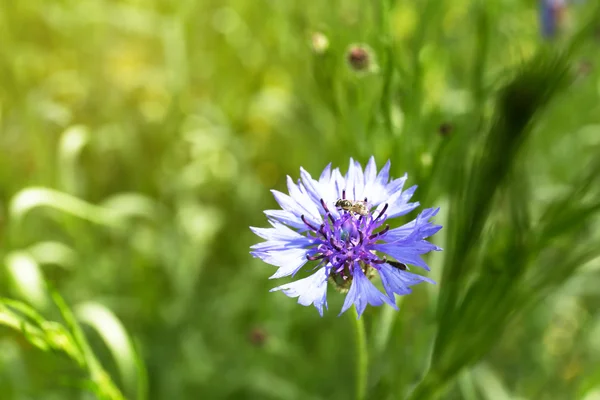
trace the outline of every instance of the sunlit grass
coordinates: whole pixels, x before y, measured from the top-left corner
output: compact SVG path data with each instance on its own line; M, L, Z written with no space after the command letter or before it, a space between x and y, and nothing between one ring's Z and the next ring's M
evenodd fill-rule
M332 311L320 319L314 310L268 292L272 269L247 254L257 240L247 227L264 224L263 210L277 207L268 189L285 190L286 174L295 178L300 165L315 175L330 161L344 169L351 156L364 164L372 154L380 164L391 158L395 176L408 172L422 205L443 207L436 221L446 227L433 240L446 251L429 259L436 285L416 287L396 314L385 308L367 309L365 319L369 360L368 399L430 398L489 399L583 399L600 390L598 300L600 283L598 219L600 122L598 8L592 1L571 4L560 35L550 41L539 36L537 2L442 0L355 2L244 1L214 2L29 0L0 2L0 298L0 386L2 399L80 398L84 392L115 399L345 399L354 397L355 350L352 325ZM356 74L348 66L345 51L358 42L374 49L378 73ZM327 50L317 55L310 46L313 32L321 32L330 41ZM340 310L344 298L331 295L330 310Z

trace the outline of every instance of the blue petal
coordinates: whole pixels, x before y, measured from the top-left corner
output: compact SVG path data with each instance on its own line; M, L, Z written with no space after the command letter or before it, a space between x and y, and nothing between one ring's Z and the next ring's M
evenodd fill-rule
M388 218L393 218L405 215L416 209L420 206L420 202L415 202L413 203L407 203L403 205L394 207L391 211L387 211L386 213Z
M287 241L291 243L300 242L311 244L311 240L310 239L291 229L285 225L278 222L273 221L269 221L273 228L264 228L250 227L253 233L262 238L269 241Z
M329 163L323 171L319 179L319 183L326 185L330 183L331 177L331 163Z
M278 221L294 228L296 228L300 231L304 231L308 230L307 226L303 222L300 217L291 212L283 210L265 210L264 212L268 218Z
M285 249L287 250L269 251L256 251L250 252L253 256L260 259L269 264L280 267L269 279L274 279L295 274L303 266L308 262L306 256L308 252L306 249Z
M416 185L402 192L400 191L397 192L389 198L386 202L388 205L388 209L386 212L387 218L392 218L404 215L411 211L415 209L419 206L419 202L412 203L408 203L408 201L412 196L416 190L417 186Z
M405 183L409 176L405 173L403 176L394 180L385 186L385 190L386 192L388 197L391 197L397 193L398 191L402 191L402 189Z
M327 293L327 280L328 276L326 268L322 268L308 277L271 289L270 291L283 291L283 293L289 297L299 297L298 303L305 306L312 304L316 307L320 315L323 316L323 306L327 307L326 295Z
M366 166L364 174L365 180L365 185L374 184L375 184L377 176L377 169L375 160L374 156L371 156Z
M421 244L412 242L411 243L393 242L395 243L376 244L370 247L374 250L380 251L393 257L401 263L418 266L428 271L431 269L428 266L420 256L420 255L430 251L417 248ZM435 250L433 247L431 250Z
M306 248L314 244L313 240L303 237L291 241L287 241L273 240L262 242L251 246L250 248L255 251L265 252L266 251L280 251L295 248Z
M305 169L301 167L300 171L302 182L307 192L314 202L319 203L322 196L320 192L320 186L318 182L314 180L310 174Z
M379 185L376 180L377 176L377 169L374 157L372 156L369 160L366 166L364 174L364 187L363 196L368 197L368 201L371 206L377 206L385 197L383 190L383 186Z
M289 196L283 193L276 190L271 190L276 200L283 210L287 211L297 216L301 221L301 216L304 215L307 220L313 224L317 226L323 222L322 218L320 214L314 215L305 208L299 204L296 200Z
M350 158L348 171L345 176L345 181L346 185L344 189L346 194L346 198L352 200L356 200L355 185L355 176L356 174L354 160Z
M388 264L382 264L379 268L379 273L386 292L390 299L395 300L394 294L403 295L411 293L410 286L423 282L428 282L434 284L436 283L432 280L422 276L398 269Z
M331 179L329 183L325 185L314 180L308 172L301 168L301 176L304 189L314 201L318 203L319 210L324 216L325 212L321 204L321 198L324 201L330 213L335 217L339 217L339 213L335 206L336 201L341 197L341 190L338 191L338 187L340 180L344 182L337 168L332 171L331 175Z
M355 171L354 178L354 200L361 200L365 197L369 196L369 194L364 194L364 189L365 185L364 176L361 164L357 160L354 163L355 166L354 171Z
M392 229L384 235L386 241L391 242L405 239L411 235L416 239L424 239L438 232L443 227L440 225L435 225L427 221L438 213L439 208L430 208L424 210L418 215L416 219L398 228Z
M382 208L384 203L389 203L390 197L396 193L402 186L407 178L406 174L401 178L396 179L388 184L389 179L390 161L388 160L377 176L373 179L372 171L365 178L366 182L365 195L369 199L369 203L374 206L379 206L380 204L379 211Z
M371 304L373 306L379 306L386 302L396 309L397 309L395 302L391 300L376 288L374 284L366 277L358 263L354 263L353 276L352 284L344 302L340 315L343 313L354 304L355 304L358 316L359 318L365 310L367 304Z
M334 184L332 185L333 193L333 198L338 199L342 197L342 191L345 190L346 186L346 181L344 177L342 175L338 168L335 168L332 172L332 180Z
M290 195L298 204L302 209L306 211L304 214L307 214L313 217L313 220L317 220L321 219L320 213L318 208L319 204L314 202L310 195L305 189L302 184L296 185L291 178L292 177L287 176L287 181L288 191Z
M328 210L333 216L337 218L339 217L339 213L335 206L335 204L338 198L331 194L327 194L323 187L320 187L320 192L323 196L323 200L327 206ZM320 201L319 202L318 206L319 208L319 212L325 214L325 210L324 210ZM304 185L300 185L300 190L305 193L308 193ZM334 192L333 190L329 190L330 193ZM324 218L321 215L320 218ZM330 185L330 189L332 188Z
M388 184L389 178L390 165L391 165L389 160L388 160L382 169L378 174L376 178L376 184L383 188Z

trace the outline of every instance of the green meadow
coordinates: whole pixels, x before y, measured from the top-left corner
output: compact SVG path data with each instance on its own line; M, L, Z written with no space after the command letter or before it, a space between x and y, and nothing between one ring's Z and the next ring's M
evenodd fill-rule
M538 1L506 0L374 0L368 1L218 0L5 0L0 3L0 400L126 399L389 400L600 400L600 6L594 1L569 3L552 38L541 34ZM365 165L372 155L380 168L390 159L394 178L408 173L407 187L418 184L413 200L442 210L433 220L444 228L430 240L445 250L426 256L431 272L410 268L438 283L416 285L411 294L398 298L399 309L368 306L363 316L365 341L356 336L352 312L338 316L345 296L330 288L325 316L272 289L292 279L268 280L276 268L250 256L250 246L262 241L248 227L268 227L264 210L279 208L269 190L287 191L286 175L298 180L301 166L317 178L328 163L346 172L351 157ZM350 52L357 46L368 50L357 65ZM390 222L394 228L415 218L415 212Z

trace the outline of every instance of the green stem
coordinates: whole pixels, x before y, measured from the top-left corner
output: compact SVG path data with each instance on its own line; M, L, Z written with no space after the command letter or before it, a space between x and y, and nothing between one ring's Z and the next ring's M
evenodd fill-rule
M368 352L366 342L366 337L364 324L362 319L359 318L355 307L353 307L351 313L349 314L352 318L356 334L356 400L364 400L366 397L368 362Z

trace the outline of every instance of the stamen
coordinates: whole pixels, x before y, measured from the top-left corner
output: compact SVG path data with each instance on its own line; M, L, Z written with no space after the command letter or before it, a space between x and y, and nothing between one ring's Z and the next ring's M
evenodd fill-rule
M332 236L329 240L329 241L332 246L333 247L337 250L340 251L343 249L334 242L334 238Z
M326 213L330 213L329 212L328 208L324 200L321 197L320 202L322 206L326 212Z
M377 233L373 234L369 236L369 239L373 239L379 236L381 236L388 232L390 228L389 224L388 226L387 224L384 229L381 231Z
M330 214L328 210L327 215L330 220L332 224L335 224L335 220L331 214Z
M345 200L346 198L346 193L345 188L342 192L342 199Z
M325 258L327 256L324 254L320 254L316 256L310 256L307 254L306 256L307 260L312 261L314 261Z
M360 238L357 246L360 246L363 242L364 238L364 234L362 230L359 231L359 236Z
M359 224L359 227L363 227L362 226L364 220L364 216L362 215L360 215L358 219L359 221L358 220Z
M388 207L388 203L386 203L383 208L375 219L374 221L376 221L384 214Z
M320 232L322 236L325 237L327 236L324 229L325 228L325 224L321 224L320 228L318 230L319 234Z
M317 228L316 228L308 222L304 215L301 215L301 218L304 223L311 229L314 231L317 231Z

